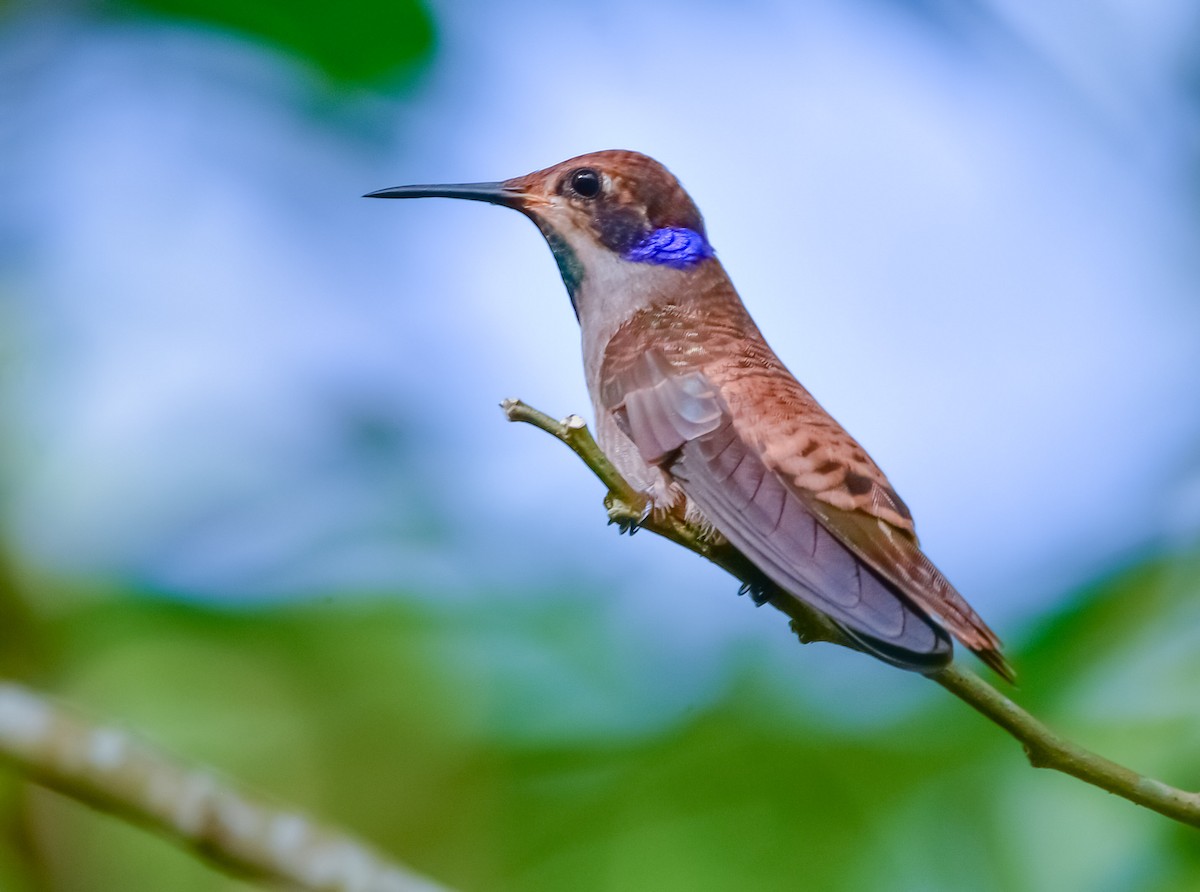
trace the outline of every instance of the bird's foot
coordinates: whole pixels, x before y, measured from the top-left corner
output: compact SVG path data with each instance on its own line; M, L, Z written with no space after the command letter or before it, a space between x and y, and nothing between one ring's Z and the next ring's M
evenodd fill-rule
M609 493L605 498L604 502L609 518L609 525L616 524L620 533L635 534L651 513L651 501L642 499L639 504L631 504Z
M757 579L759 580L748 581L743 583L738 592L739 596L749 594L755 605L760 607L769 602L772 595L772 583L766 579Z

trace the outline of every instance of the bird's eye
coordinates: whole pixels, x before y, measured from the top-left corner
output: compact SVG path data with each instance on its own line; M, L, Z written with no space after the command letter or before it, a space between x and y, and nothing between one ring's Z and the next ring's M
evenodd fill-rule
M570 178L570 185L573 191L582 198L589 199L594 198L601 192L601 176L595 169L585 168L575 171Z

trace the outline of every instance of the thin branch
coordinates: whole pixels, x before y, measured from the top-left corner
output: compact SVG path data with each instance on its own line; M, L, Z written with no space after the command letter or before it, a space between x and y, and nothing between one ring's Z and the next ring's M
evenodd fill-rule
M151 829L223 869L247 877L312 892L446 892L445 887L387 860L343 832L318 825L299 813L263 803L238 790L209 769L184 766L122 729L94 724L20 685L0 682L0 755L42 784L89 805Z
M1177 789L1097 755L1060 736L978 676L956 663L928 676L1021 742L1032 766L1060 771L1180 822L1200 828L1200 794ZM729 546L711 546L696 528L677 515L645 512L645 499L624 480L600 450L581 419L573 415L559 422L518 400L505 400L501 405L509 421L526 422L556 437L570 447L609 489L606 499L611 522L652 531L714 562L751 587L761 584L761 577L748 561ZM849 647L855 647L828 619L791 598L771 598L769 603L791 616L793 628L804 642L822 640Z
M520 401L510 399L502 402L501 407L509 420L528 423L556 437L575 452L609 490L605 500L611 522L631 532L641 529L650 530L713 562L743 582L749 591L764 582L755 567L738 551L725 543L715 543L677 513L648 512L646 499L627 482L607 459L578 415L572 415L559 421ZM858 650L854 643L824 615L792 598L771 598L770 603L791 617L793 630L804 642L827 641Z
M1088 750L1061 736L967 669L954 664L930 677L936 682L1001 727L1021 743L1032 766L1060 771L1185 824L1200 827L1200 793L1185 791L1143 775Z

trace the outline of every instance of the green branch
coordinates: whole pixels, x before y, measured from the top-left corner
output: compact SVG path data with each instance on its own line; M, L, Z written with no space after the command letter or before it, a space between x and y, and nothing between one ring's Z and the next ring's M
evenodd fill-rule
M978 676L958 664L953 664L929 677L1021 742L1032 766L1060 771L1180 822L1200 828L1200 794L1177 789L1104 758L1060 736ZM749 586L761 580L751 563L728 545L713 545L677 513L646 512L646 499L625 481L601 451L581 419L573 414L561 422L517 400L505 400L501 405L508 419L533 425L567 444L608 489L605 501L612 522L654 532L714 562ZM803 642L825 641L853 648L854 644L826 617L791 598L771 597L769 602L791 618L791 625Z

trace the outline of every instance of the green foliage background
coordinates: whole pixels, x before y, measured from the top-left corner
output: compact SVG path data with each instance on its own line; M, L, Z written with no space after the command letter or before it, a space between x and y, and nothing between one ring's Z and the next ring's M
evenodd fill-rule
M334 9L319 0L255 0L246 3L235 0L108 0L98 8L113 16L154 16L232 32L305 59L333 81L349 85L394 82L414 74L432 59L435 43L435 32L429 11L418 0L393 0L384 3L373 0L343 0Z
M718 701L643 732L544 734L536 716L580 713L597 700L620 704L610 668L627 646L586 607L545 606L497 615L344 593L282 608L231 611L176 603L140 592L58 592L60 609L26 627L26 640L43 649L32 680L100 716L117 718L164 746L355 831L388 852L461 889L557 889L1021 889L1190 890L1200 882L1200 851L1192 831L1059 774L1030 770L1016 744L962 705L938 694L904 720L861 728L834 727L785 703L787 682L749 659ZM1200 787L1200 724L1194 682L1200 672L1193 559L1149 561L1083 593L1015 655L1024 679L1018 698L1061 730L1116 759L1190 788ZM26 828L0 855L5 890L104 889L226 890L244 887L150 836L8 776L2 823ZM796 671L823 654L816 646L798 653ZM613 727L637 727L645 717L616 715Z

